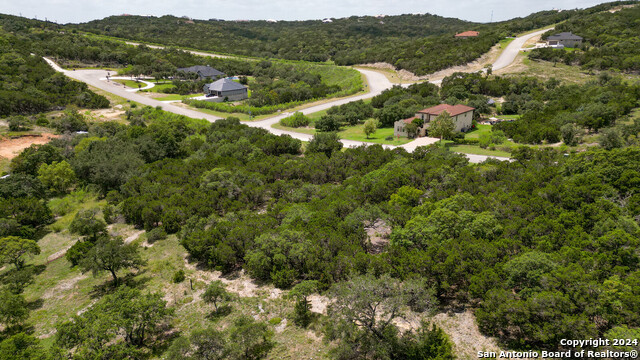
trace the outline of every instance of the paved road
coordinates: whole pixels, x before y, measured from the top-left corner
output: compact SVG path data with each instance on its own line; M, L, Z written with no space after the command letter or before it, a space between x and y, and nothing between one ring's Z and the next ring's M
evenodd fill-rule
M222 118L152 99L148 97L127 91L121 84L103 81L107 74L105 70L88 70L68 71L61 68L48 58L44 59L56 70L64 73L68 76L124 98L154 107L158 106L167 111L194 118L200 118L212 122ZM368 84L367 93L350 97L333 100L306 108L301 111L305 114L309 114L328 109L333 106L340 105L357 100L370 98L379 94L394 85L382 74L372 70L357 69L367 78ZM512 41L493 64L493 70L499 70L511 64L515 59L522 47L528 40L549 30L545 29L516 38ZM297 139L308 141L312 138L312 135L272 128L272 125L278 122L289 114L284 113L263 120L244 123L249 126L263 128L276 135L289 135ZM411 153L416 147L433 143L438 139L422 138L401 146ZM494 158L500 160L509 160L508 158L491 156L466 154L470 162L479 163L489 158ZM346 147L354 147L371 143L349 140L340 140ZM188 51L196 55L222 58L230 56L193 51ZM383 147L391 149L398 146L383 145ZM160 46L146 45L153 48L164 48ZM141 45L134 42L126 42L131 45Z
M532 38L540 35L554 28L548 28L543 30L542 30L518 37L511 42L504 50L496 61L493 63L492 68L493 71L501 69L506 67L512 64L519 52L527 41Z

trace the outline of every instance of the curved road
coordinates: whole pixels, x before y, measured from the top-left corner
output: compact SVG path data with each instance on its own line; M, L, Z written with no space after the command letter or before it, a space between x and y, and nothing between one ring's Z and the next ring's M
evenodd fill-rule
M501 69L506 67L512 64L519 52L527 41L534 37L538 36L550 30L554 29L554 27L551 27L521 36L514 39L504 50L496 61L492 65L492 69L493 71Z
M160 107L166 111L194 118L200 118L212 122L222 118L194 110L159 101L127 90L127 88L118 83L105 81L109 72L104 70L87 70L71 71L63 69L50 59L44 58L54 69L70 77L129 100L153 107ZM369 70L358 69L368 80L368 93L349 97L342 98L311 106L301 110L305 115L328 109L333 106L340 105L350 102L373 97L394 85L381 73ZM544 29L517 38L512 41L493 64L493 70L499 70L511 64L515 59L522 47L528 40L551 29ZM263 128L276 135L289 135L297 139L308 141L312 138L312 135L272 128L272 125L278 122L289 114L284 113L263 120L244 123L249 126ZM421 138L401 146L411 152L418 146L427 145L435 141L431 138ZM490 158L502 160L509 160L508 158L482 155L465 154L470 162L478 163ZM353 147L371 143L349 140L340 140L345 146ZM226 57L228 56L192 51L188 51L194 54L202 56L219 57ZM396 146L388 145L382 145L386 148L396 148ZM126 42L131 45L141 45L133 42ZM155 48L162 48L158 46L146 45Z

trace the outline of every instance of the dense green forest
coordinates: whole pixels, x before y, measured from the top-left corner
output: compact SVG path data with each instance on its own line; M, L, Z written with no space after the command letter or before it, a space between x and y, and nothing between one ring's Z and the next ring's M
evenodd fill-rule
M583 47L574 51L546 48L533 50L529 56L531 58L557 62L561 61L567 64L578 64L588 69L600 70L607 69L617 69L622 71L633 72L640 71L640 39L638 35L640 31L640 6L628 7L612 13L607 11L571 18L557 26L555 30L545 35L557 32L569 31L585 38Z
M261 57L270 57L321 62L331 60L340 65L347 65L378 62L386 62L403 69L422 75L455 65L464 64L479 57L504 37L549 25L578 16L608 9L615 3L610 3L583 10L539 12L526 17L490 24L473 23L428 14L376 17L353 17L333 20L330 24L319 21L304 21L269 23L264 21L253 21L247 22L188 20L171 16L156 17L124 16L114 16L73 26L81 30L122 38L225 53ZM480 31L480 37L469 39L456 39L453 34L466 30Z
M55 71L40 57L31 55L32 45L30 41L6 32L0 27L0 116L23 114L33 114L61 108L71 104L88 108L103 108L109 106L109 100L90 91L84 83L72 81Z
M207 125L147 107L128 111L129 126L112 123L94 124L86 135L32 147L13 160L11 177L1 180L3 243L19 243L25 251L5 262L16 264L3 279L5 294L19 304L21 289L28 285L30 266L25 266L21 256L38 251L36 241L53 217L43 197L70 190L71 185L96 187L107 199L103 220L94 213L77 213L70 230L86 236L66 253L70 262L90 272L112 272L115 283L118 269L143 266L134 248L104 234L104 223L119 217L152 233L176 234L195 261L226 274L243 268L254 278L287 289L313 280L313 289L348 300L361 288L401 309L418 299L447 308L475 307L480 329L512 348L559 348L559 339L599 337L626 326L639 327L640 263L638 251L640 203L639 185L640 151L637 147L613 150L596 149L566 157L550 148L539 152L524 147L514 153L514 162L491 161L471 166L464 157L435 147L418 149L414 154L372 146L339 151L341 146L330 133L317 135L301 158L301 141L242 125L234 118ZM107 331L98 345L79 329L90 324L98 331L115 327L133 314L127 308L166 309L160 298L124 289L106 297L87 313L58 325L55 349L93 354L148 354L159 339L152 335L171 314L171 309L153 311L148 335L134 333L124 341L114 341ZM354 326L349 317L355 304L338 303L329 314L335 321L327 324L326 335L340 342L335 354L339 358L361 358L378 352L400 360L429 341L441 341L432 334L399 335L392 322L380 322L371 329ZM392 227L390 244L382 252L374 251L364 229L381 219ZM6 319L9 333L0 348L11 346L25 329L24 315ZM109 302L121 305L109 307L112 318L102 318L101 304ZM429 292L404 296L399 295L415 286ZM121 261L114 265L103 258L113 252ZM37 339L31 338L20 346L37 346ZM54 171L63 164L68 171ZM185 339L171 351L180 350Z

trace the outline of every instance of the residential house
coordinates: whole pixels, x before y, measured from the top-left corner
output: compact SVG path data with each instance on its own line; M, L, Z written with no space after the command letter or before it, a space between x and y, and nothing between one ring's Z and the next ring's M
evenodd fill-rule
M224 78L209 84L204 85L203 91L208 98L205 100L214 102L231 101L236 101L243 100L248 98L248 88L245 86L230 79Z
M583 38L570 32L563 32L558 34L552 35L547 38L547 45L550 47L556 47L560 48L565 47L573 48L578 47L582 45Z
M198 79L208 79L215 80L220 78L224 76L225 74L216 69L209 66L195 65L197 66L193 66L184 68L178 68L177 71L186 75L189 77L193 75L190 74L197 74Z
M457 105L440 104L417 112L414 117L394 122L394 136L408 136L406 125L413 122L415 119L419 119L422 126L419 126L418 131L418 136L425 136L427 135L430 122L443 112L446 111L452 118L455 125L455 131L462 132L468 131L472 127L473 113L475 108L459 104Z
M459 33L454 36L457 38L461 38L465 39L467 38L480 36L478 31L464 31L466 32Z

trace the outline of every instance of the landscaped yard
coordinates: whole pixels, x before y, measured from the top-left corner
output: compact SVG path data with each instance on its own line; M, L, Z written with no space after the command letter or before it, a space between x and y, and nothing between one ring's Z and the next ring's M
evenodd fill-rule
M399 145L403 145L413 140L405 137L399 137L401 138L394 137L394 128L380 128L368 138L364 133L364 124L360 124L355 126L349 127L337 133L341 139L352 140L382 144ZM392 140L387 140L388 136L392 138Z
M111 81L119 83L131 88L138 88L138 85L142 86L140 87L144 87L147 85L146 84L134 80L122 79L112 79Z
M484 125L478 124L475 129L474 129L470 131L465 134L465 139L478 139L481 135L486 133L487 134L491 132L492 126L490 125Z
M168 101L179 100L201 96L203 95L201 94L181 95L175 94L171 94L169 95L162 96L160 97L156 97L155 100L162 101Z

